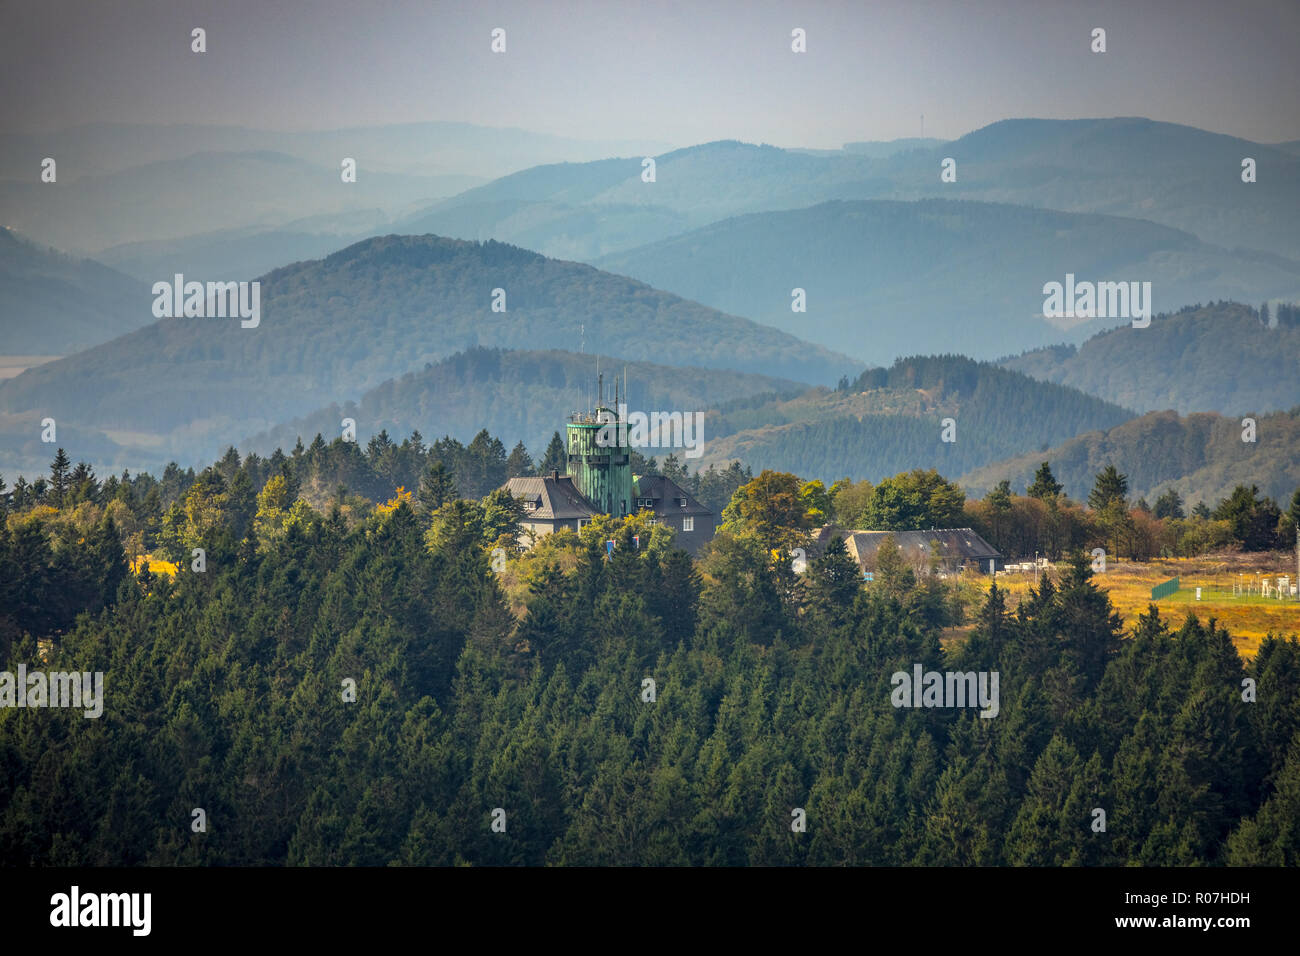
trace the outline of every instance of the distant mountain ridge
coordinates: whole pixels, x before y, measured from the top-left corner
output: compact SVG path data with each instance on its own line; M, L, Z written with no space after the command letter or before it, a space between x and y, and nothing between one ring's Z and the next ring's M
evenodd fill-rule
M1125 318L1095 319L1071 327L1043 317L1043 284L1075 275L1079 281L1150 281L1156 311L1219 298L1300 297L1300 263L1248 252L1230 252L1207 245L1188 233L1140 220L969 201L928 199L906 202L888 200L834 201L804 209L752 214L718 222L685 234L596 260L597 265L725 311L744 315L881 365L917 351L953 351L983 360L1061 342L1078 342L1098 331L1128 322ZM795 289L805 290L806 312L793 312Z
M458 351L480 345L532 349L563 345L642 361L726 369L814 382L832 381L860 366L853 360L741 318L725 315L625 278L495 242L481 244L440 238L388 236L364 241L320 260L285 267L261 277L261 324L255 329L242 329L238 320L164 319L87 351L27 371L0 384L0 413L18 417L30 426L47 415L151 451L150 457L202 460L249 435L331 404L355 400L369 389ZM506 311L492 310L496 299Z
M3 338L0 353L7 355L62 355L105 342L153 321L148 307L147 286L100 263L63 254L40 245L8 229L0 227L0 329Z
M1265 328L1255 307L1233 302L1222 302L1154 317L1150 328L1122 327L1100 333L1077 347L1050 347L1004 359L998 364L1045 381L1067 385L1144 412L1172 408L1183 414L1212 411L1227 415L1283 410L1300 405L1300 326Z
M19 181L0 180L0 218L24 234L66 250L90 253L124 243L177 239L218 230L255 227L270 229L311 214L341 214L380 207L396 215L414 204L453 194L475 181L465 176L416 176L359 170L356 183L342 183L339 162L326 167L281 153L257 150L242 152L202 152L177 159L160 160L113 173L76 177L69 157L62 160L59 183L43 183L34 175Z
M1293 227L1300 215L1300 158L1287 144L1267 145L1181 125L1131 117L1076 120L1012 119L996 122L950 142L916 142L916 148L896 148L896 144L846 144L843 150L784 149L729 140L705 143L657 155L655 182L643 182L640 155L581 164L541 165L486 184L422 210L397 224L399 231L439 231L456 237L516 242L545 253L591 261L724 219L757 212L803 208L831 200L963 199L1143 219L1187 232L1214 246L1252 249L1300 260L1300 235ZM1247 157L1257 160L1256 182L1241 182L1241 160ZM948 157L956 161L956 182L940 181L940 162Z

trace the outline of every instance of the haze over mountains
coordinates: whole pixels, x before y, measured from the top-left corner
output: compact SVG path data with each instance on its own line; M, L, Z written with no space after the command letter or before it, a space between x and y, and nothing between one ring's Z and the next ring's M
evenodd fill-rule
M3 320L3 344L0 353L8 355L39 355L62 354L93 346L138 328L148 309L143 309L149 289L146 285L94 261L68 256L30 241L8 229L0 228L0 316Z
M24 181L0 181L0 210L7 225L33 238L67 250L88 252L141 241L168 240L234 228L274 227L303 218L305 209L313 214L345 215L372 209L393 210L457 192L474 181L465 175L425 176L372 172L347 185L341 182L339 165L323 166L279 153L263 152L204 152L178 159L163 160L111 173L73 178L68 158L58 167L60 182L44 184L32 175Z
M0 135L0 219L36 241L0 232L0 313L8 354L69 355L0 384L0 472L42 470L49 448L32 441L40 417L55 416L80 457L137 468L208 460L229 445L292 443L300 433L333 436L346 409L365 436L383 428L470 435L483 427L533 444L556 428L554 405L594 370L594 351L633 363L651 401L709 408L707 462L733 459L820 477L873 477L920 465L984 481L986 467L1020 468L1055 447L1080 474L1107 454L1131 454L1123 422L1144 411L1268 413L1299 405L1300 329L1262 327L1254 304L1300 299L1300 157L1294 143L1267 145L1149 119L1005 120L955 139L846 143L841 150L782 148L723 140L673 150L661 143L585 141L438 122L321 133L103 124L42 136ZM153 319L150 284L179 272L189 279L261 279L262 325L246 331L235 320ZM1154 313L1212 302L1132 329L1126 316L1067 322L1043 317L1043 284L1070 274L1078 280L1151 282ZM1178 459L1191 489L1217 489L1234 466L1193 430L1187 441L1210 450ZM1289 481L1285 455L1257 459L1270 487ZM58 157L58 183L39 182L40 157ZM938 420L957 420L958 442L938 443ZM339 159L358 159L357 183L340 182ZM41 249L94 250L98 263ZM940 181L941 160L956 160L956 182ZM1241 181L1242 158L1256 161L1257 182ZM792 312L792 289L805 292L807 312ZM506 312L492 311L493 289L505 290ZM643 180L643 157L655 157L654 182ZM849 390L822 389L843 377L856 380Z
M1078 281L1149 281L1157 310L1216 297L1300 297L1300 264L1210 247L1190 234L1141 220L955 200L832 202L808 208L728 219L678 237L597 260L599 267L635 278L722 310L742 314L879 365L916 350L948 350L983 359L1063 341L1078 341L1099 330L1129 323L1125 317L1086 321L1070 327L1043 317L1045 283L1074 274ZM807 313L792 312L792 289L805 289Z
M289 262L320 256L382 230L402 214L486 181L540 163L663 152L669 144L652 141L565 138L524 130L443 121L324 131L288 132L221 126L99 123L44 134L0 132L0 224L67 252L91 255L149 282L170 270L167 248L148 244L186 239L185 266L213 278L249 279ZM342 183L340 164L346 156L358 161L356 183ZM40 181L43 158L56 159L58 180L53 184Z
M25 416L28 428L45 415L97 430L130 444L153 448L156 455L190 459L329 404L355 400L372 387L457 351L480 345L515 348L583 347L633 360L728 369L816 382L833 381L859 367L854 361L742 318L725 315L627 279L498 243L477 244L438 237L387 237L367 240L324 259L278 269L261 279L261 325L246 330L234 319L163 319L108 343L28 371L0 385L0 413ZM505 311L493 312L493 289L506 289Z
M680 149L657 157L655 182L642 182L641 156L531 168L475 188L417 214L401 225L460 237L520 242L547 254L589 258L639 246L725 218L757 212L803 208L834 199L970 199L1144 219L1183 230L1213 245L1259 249L1290 258L1300 257L1300 240L1293 225L1300 210L1300 157L1285 149L1178 125L1135 118L1087 120L1006 120L954 140L918 149L885 149L826 151L790 150L725 140ZM1259 172L1255 183L1241 182L1241 159L1255 158ZM940 182L941 160L956 159L956 182Z

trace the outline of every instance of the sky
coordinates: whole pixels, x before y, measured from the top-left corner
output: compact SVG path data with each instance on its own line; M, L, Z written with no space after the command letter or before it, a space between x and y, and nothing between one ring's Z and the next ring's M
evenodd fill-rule
M197 123L283 130L322 129L437 120L522 128L569 137L653 140L680 146L725 138L787 146L836 148L846 141L908 137L924 135L951 139L1003 118L1143 116L1266 142L1300 139L1300 3L1295 0L1175 0L1092 2L1047 0L822 2L623 0L619 2L437 0L217 0L213 2L86 2L0 0L0 132L42 132L96 121ZM1090 52L1092 28L1106 29L1107 53ZM207 30L207 53L191 52L190 30ZM791 52L791 29L807 31L807 53ZM506 30L506 53L491 53L491 30Z

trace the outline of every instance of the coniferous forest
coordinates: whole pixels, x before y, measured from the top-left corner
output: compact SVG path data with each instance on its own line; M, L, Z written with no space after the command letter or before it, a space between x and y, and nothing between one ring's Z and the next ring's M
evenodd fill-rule
M1064 560L1012 614L995 586L975 605L961 608L942 582L886 554L869 585L837 539L798 574L779 555L810 517L770 472L736 494L718 536L696 561L673 546L671 531L640 518L604 519L519 550L516 520L499 496L459 498L442 472L377 506L342 491L319 510L302 500L291 468L253 484L237 455L230 480L214 465L176 495L154 518L130 490L143 476L106 488L56 469L46 503L15 509L0 526L0 623L9 667L105 673L103 717L86 720L78 710L0 707L0 859L9 865L302 864L1092 865L1295 864L1300 854L1300 648L1295 639L1269 639L1244 663L1223 628L1156 615L1121 622L1081 551ZM990 720L974 709L894 706L891 674L922 670L1000 673L1000 709ZM140 514L146 538L204 550L202 571L180 553L176 572L129 569L120 523ZM966 619L970 636L941 643L942 630Z

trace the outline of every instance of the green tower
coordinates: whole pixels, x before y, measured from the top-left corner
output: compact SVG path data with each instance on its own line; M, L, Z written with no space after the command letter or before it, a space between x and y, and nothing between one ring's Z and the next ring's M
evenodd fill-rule
M616 517L622 517L632 512L632 478L626 422L620 418L617 382L613 410L604 404L603 376L599 376L597 408L592 412L573 414L566 426L568 461L567 471L577 489L599 510Z

